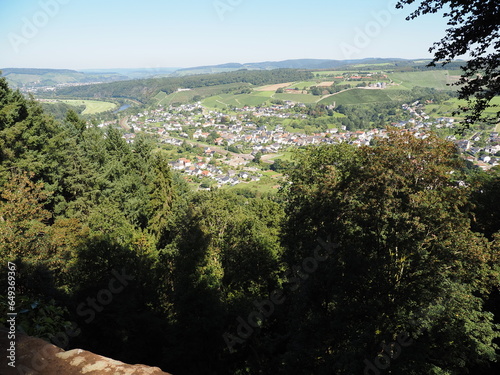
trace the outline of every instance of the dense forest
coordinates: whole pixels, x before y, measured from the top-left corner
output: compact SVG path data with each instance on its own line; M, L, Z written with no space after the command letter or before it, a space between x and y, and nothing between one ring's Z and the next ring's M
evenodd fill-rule
M287 178L278 194L261 196L221 190L193 192L179 175L170 170L166 157L149 137L138 135L134 143L127 144L118 129L89 126L71 110L61 122L46 114L39 104L10 89L4 78L0 78L0 279L7 280L7 261L17 264L17 304L19 329L65 348L81 348L128 363L145 363L175 374L382 374L498 374L500 324L500 169L484 172L463 161L454 145L431 134L423 140L395 129L371 146L357 148L348 144L316 146L297 150L295 160L284 167ZM205 77L207 85L241 81L244 74L252 84L302 80L310 72L274 71L257 82L244 71ZM190 85L190 77L166 81L150 90L172 90ZM125 94L127 82L102 86L106 96ZM6 292L0 294L0 323L5 324L7 304ZM71 95L85 95L86 87L74 88Z

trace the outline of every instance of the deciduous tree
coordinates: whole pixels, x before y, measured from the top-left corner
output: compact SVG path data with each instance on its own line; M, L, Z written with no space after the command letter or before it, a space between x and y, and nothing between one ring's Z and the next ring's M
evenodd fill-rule
M285 227L286 260L291 264L299 264L313 253L319 238L325 240L329 237L340 245L328 260L304 281L299 293L290 299L289 347L298 348L293 352L284 354L285 362L292 368L299 366L319 374L333 368L335 373L362 373L365 359L373 359L402 332L409 332L415 343L390 365L392 374L441 373L463 373L473 365L496 360L494 339L499 336L490 313L483 308L484 298L500 280L496 266L499 254L486 239L472 231L467 213L469 189L460 183L459 172L462 164L453 145L432 135L419 139L412 135L392 132L388 139L378 141L373 147L321 146L306 150L298 158L296 168L289 170L291 184L285 186L288 221Z
M406 19L413 19L422 15L443 12L443 16L447 19L448 28L444 37L433 45L429 50L435 54L431 65L438 63L446 64L454 59L468 54L471 58L464 64L462 76L457 85L461 86L459 90L460 97L469 101L472 111L467 117L467 125L479 120L484 120L496 122L500 119L500 110L496 110L496 116L485 116L484 111L490 104L491 99L500 94L500 22L500 3L496 0L423 0ZM413 0L399 0L397 4L398 9L420 1Z

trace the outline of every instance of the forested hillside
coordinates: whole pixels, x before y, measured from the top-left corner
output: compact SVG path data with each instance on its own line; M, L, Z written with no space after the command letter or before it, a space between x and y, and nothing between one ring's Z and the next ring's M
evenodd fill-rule
M192 88L222 85L232 83L240 83L243 88L246 84L259 85L308 80L313 76L311 72L301 71L290 69L277 69L268 71L255 71L241 70L233 72L214 74L197 75L184 77L173 77L127 81L87 86L70 87L57 90L57 95L61 96L91 98L128 98L138 100L145 103L150 99L161 91L169 94L175 91L179 88Z
M134 143L127 143L118 129L89 126L72 111L61 121L56 121L35 102L10 89L4 78L0 78L0 280L7 280L7 261L16 264L16 307L19 329L65 348L81 348L125 362L157 366L174 374L377 374L490 374L498 374L500 326L500 172L496 167L487 173L472 167L459 157L454 145L431 134L419 140L410 133L393 130L388 138L360 148L346 144L317 146L299 149L286 171L288 177L278 194L257 196L219 190L195 192L169 167L167 158L149 137L138 134ZM200 83L200 77L136 82L132 93L126 81L101 86L100 95L146 98L161 90L166 92ZM286 70L255 74L245 71L201 77L205 86L246 81L256 85L307 79L310 73ZM8 302L5 281L0 296L0 323L6 324ZM66 94L87 97L87 87L77 87Z
M14 87L25 88L32 87L30 88L40 87L55 86L59 84L72 84L81 83L104 82L112 82L129 78L123 75L111 72L109 73L85 73L73 70L63 69L40 69L18 68L2 68L0 74L6 78L10 85Z

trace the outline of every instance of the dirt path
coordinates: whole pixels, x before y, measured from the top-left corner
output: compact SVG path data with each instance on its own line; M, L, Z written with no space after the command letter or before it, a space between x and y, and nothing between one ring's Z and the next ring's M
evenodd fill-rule
M131 128L128 124L129 115L119 120L119 125L125 130L130 130Z
M349 89L345 89L335 93L326 95L321 97L316 101L314 102L317 103L322 100L327 98L341 93L344 92L355 89L356 88L347 88Z
M217 99L216 101L219 103L224 105L225 106L229 106L229 105Z
M295 82L289 82L287 83L283 83L271 85L264 86L256 89L255 91L275 91L280 88L284 88L289 86L293 84Z
M265 154L267 155L263 155L261 158L262 161L269 164L273 164L274 162L275 161L270 159L273 159L278 158L284 155L282 154Z

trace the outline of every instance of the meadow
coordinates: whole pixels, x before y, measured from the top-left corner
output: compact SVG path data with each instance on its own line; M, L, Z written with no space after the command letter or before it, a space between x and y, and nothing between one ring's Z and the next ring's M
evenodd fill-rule
M59 100L56 102L64 103L69 105L76 106L85 105L85 109L82 113L82 115L89 115L96 114L116 109L118 107L117 104L111 102L92 100ZM55 102L47 102L50 103L57 103Z
M305 89L303 88L308 89L312 86L316 86L321 81L306 81L302 82L297 82L293 84L286 88L294 89L296 88L300 90Z
M467 101L456 98L448 100L441 104L429 104L425 106L426 112L429 113L433 113L439 116L452 116L454 111L458 110L460 106L463 106L467 104ZM496 107L486 108L485 113L487 115L491 115L495 113L499 109ZM500 96L492 99L491 104L495 105L500 106ZM496 129L500 129L498 125ZM453 116L456 117L461 117L459 116Z
M320 98L321 97L308 94L291 94L283 93L281 94L275 94L274 97L276 99L286 101L292 101L294 102L307 104L319 102Z
M186 91L181 91L168 94L162 91L159 92L154 98L155 102L159 105L167 106L175 103L184 104L191 102L197 96L205 97L209 97L218 94L227 90L238 89L251 86L247 83L229 83L231 84L226 84L211 86L207 86L196 88Z
M362 104L370 103L383 102L389 102L393 100L382 90L370 89L352 89L332 95L319 101L319 104L330 105L334 103L337 105Z
M451 76L447 70L429 70L431 71L411 72L401 72L389 73L388 77L401 86L400 88L410 88L417 86L434 88L440 90L453 90L454 88L448 85L457 81L455 73L455 70Z

